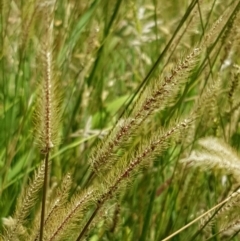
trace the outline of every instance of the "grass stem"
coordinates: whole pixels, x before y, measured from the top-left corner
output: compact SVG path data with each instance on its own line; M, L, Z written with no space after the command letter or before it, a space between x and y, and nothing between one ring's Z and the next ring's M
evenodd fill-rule
M229 197L209 210L198 217L189 223L178 230L169 236L163 239L162 241L166 241L171 239L173 237L180 233L184 230L191 226L193 224L201 219L205 216L213 211L217 208L224 204L230 200L231 196Z
M98 206L92 214L88 221L79 235L76 241L80 241L82 237L83 237L91 223L94 218L98 212L100 208L100 206Z
M48 183L48 169L49 155L49 151L48 149L45 157L45 165L44 182L43 187L42 204L41 216L40 225L40 241L44 240L43 239L44 227L45 211L46 202L46 198Z

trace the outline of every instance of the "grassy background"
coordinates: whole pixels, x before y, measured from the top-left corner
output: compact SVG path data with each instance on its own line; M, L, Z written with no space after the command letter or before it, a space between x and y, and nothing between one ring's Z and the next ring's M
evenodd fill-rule
M62 95L63 116L60 131L61 143L51 155L53 162L50 181L52 185L59 182L67 172L72 173L74 182L72 192L84 186L89 175L89 154L92 148L115 124L124 111L130 113L134 96L153 81L160 81L183 56L198 45L204 33L208 31L214 22L234 1L205 1L192 11L187 7L193 5L196 1L131 0L95 1L58 0L54 20L54 48L53 52L56 76L60 84ZM222 178L225 173L188 169L178 163L179 159L189 154L194 144L199 138L210 135L220 137L238 149L240 136L239 127L228 135L227 128L232 119L228 111L228 101L233 69L228 66L223 70L224 61L231 58L231 65L239 63L239 56L230 53L227 48L232 36L226 39L216 37L216 43L208 53L204 53L197 67L172 103L161 112L157 112L146 122L135 142L137 143L181 116L189 114L190 110L209 81L221 78L221 88L216 94L216 99L210 99L207 107L196 126L196 131L192 141L185 138L183 144L176 139L167 150L135 177L128 190L122 190L121 195L106 208L90 233L89 240L160 240L184 225L198 215L216 204L238 185L229 174L226 182L223 186ZM32 118L41 72L39 64L40 38L44 30L41 13L35 11L35 1L2 1L0 21L1 36L0 80L0 207L1 219L12 214L18 196L42 158L34 143ZM204 240L204 231L194 237L198 230L198 224L196 224L171 240ZM214 226L210 232L214 235L219 228ZM223 240L216 236L210 240Z

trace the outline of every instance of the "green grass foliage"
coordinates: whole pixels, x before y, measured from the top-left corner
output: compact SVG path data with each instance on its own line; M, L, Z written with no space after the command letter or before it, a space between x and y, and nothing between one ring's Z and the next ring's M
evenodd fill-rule
M240 240L240 221L240 182L240 124L240 57L240 0L234 0L182 0L150 0L94 0L88 1L66 0L0 0L0 218L0 240L7 241L77 241L81 240L98 241L149 241L172 240L177 241L218 240Z

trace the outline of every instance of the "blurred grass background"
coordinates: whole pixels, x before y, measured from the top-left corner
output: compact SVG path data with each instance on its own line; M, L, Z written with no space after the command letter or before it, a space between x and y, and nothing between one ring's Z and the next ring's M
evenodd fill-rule
M197 1L131 0L98 0L92 1L58 0L55 13L54 32L55 36L53 53L56 75L62 90L62 102L63 110L62 125L60 130L61 144L52 155L51 183L59 182L67 171L73 174L74 188L83 187L89 172L88 156L92 148L115 124L124 111L131 112L132 98L148 84L161 76L162 72L171 69L184 55L197 46L206 30L210 28L214 21L235 1L206 1L198 6ZM41 13L35 11L37 1L2 1L1 6L0 27L1 31L0 42L0 166L0 210L1 218L9 216L13 213L16 199L41 159L35 145L32 133L33 125L32 118L40 74L38 58L40 50L40 38L44 29L40 20ZM99 222L89 236L89 240L160 240L184 225L196 215L213 206L231 190L233 184L230 176L225 186L221 184L222 175L218 173L192 171L179 166L178 161L187 147L183 144L173 145L137 176L135 181L127 191L122 193L117 201L118 205L109 206L109 210L102 214L108 220L104 224ZM142 135L145 136L168 124L173 119L188 113L209 79L217 79L225 55L218 50L226 43L219 39L212 59L217 58L216 64L212 61L210 69L204 72L200 79L195 71L177 98L175 103L160 113L156 113L142 130ZM221 114L219 109L214 109L214 116L209 115L208 122L203 118L198 127L196 139L208 135L220 136L239 149L239 127L230 138L223 135L229 119ZM204 234L194 237L199 225L195 225L171 240L203 240ZM226 70L221 77L226 84L216 106L221 107L222 98L227 99L228 77L232 70ZM239 59L235 58L233 62L239 65ZM215 236L212 240L222 240ZM196 6L193 11L190 6Z

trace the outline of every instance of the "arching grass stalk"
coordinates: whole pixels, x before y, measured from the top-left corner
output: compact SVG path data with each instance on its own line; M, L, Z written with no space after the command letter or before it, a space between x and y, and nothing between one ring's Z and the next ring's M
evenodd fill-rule
M107 201L111 199L123 188L127 185L135 173L137 173L142 166L148 161L154 159L155 156L160 153L168 147L170 139L177 135L186 128L188 128L197 116L193 113L190 117L179 122L175 123L169 129L159 133L157 133L150 138L143 146L138 148L135 155L129 160L124 156L117 164L115 168L110 171L106 177L105 184L103 190L99 186L99 193L96 199L97 206L90 217L80 233L77 239L77 241L81 240L85 234L93 220L101 208Z
M189 223L172 234L161 241L165 241L169 240L186 229L204 217L216 209L220 207L229 201L237 195L239 195L240 193L240 189L237 190L237 191L233 193L226 199L204 213Z

